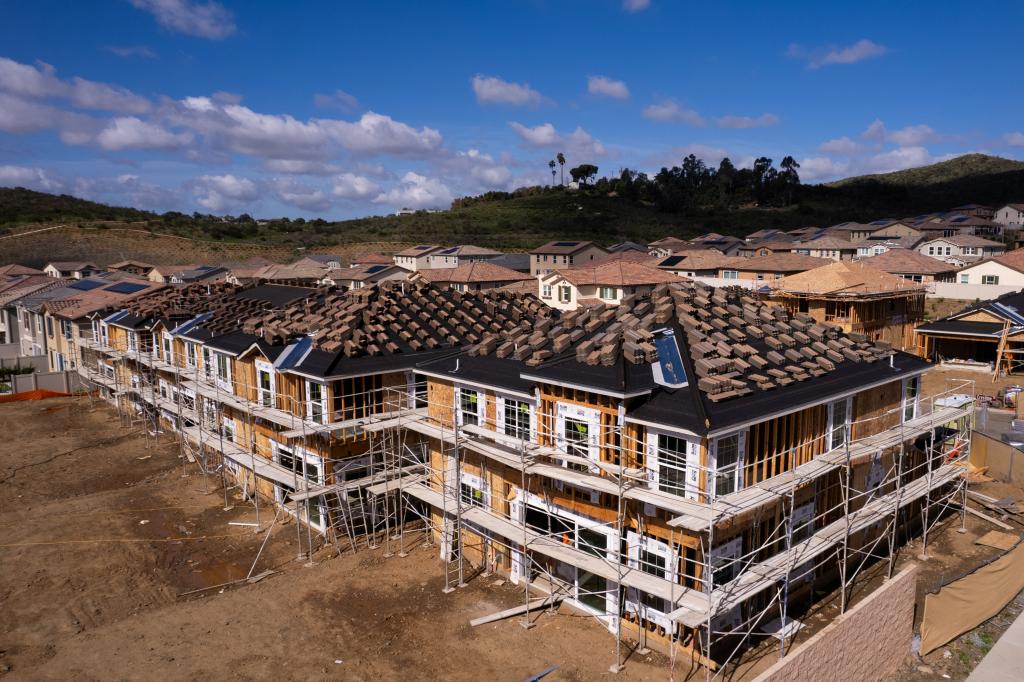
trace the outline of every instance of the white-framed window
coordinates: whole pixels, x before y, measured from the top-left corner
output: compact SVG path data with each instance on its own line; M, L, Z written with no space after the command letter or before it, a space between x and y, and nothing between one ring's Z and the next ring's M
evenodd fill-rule
M550 284L543 284L541 288L541 297L544 299L550 299L552 296L552 288Z
M963 284L968 284L969 282L969 275L965 274L961 274L960 277L960 283Z
M903 381L903 397L902 401L903 411L903 420L908 421L917 417L919 413L920 389L920 376L908 378Z
M138 341L136 333L133 331L127 331L126 334L127 345L128 351L133 352L137 351L138 347Z
M224 416L221 421L221 432L225 440L226 440L232 443L236 443L236 425L233 418Z
M100 339L102 344L109 347L109 326L104 322L100 322Z
M483 424L485 420L484 403L484 394L472 389L462 387L458 387L456 391L456 411L457 421L459 426L473 425L475 426Z
M163 351L163 361L169 364L174 364L173 353L173 339L170 333L164 331L162 335Z
M487 508L490 506L490 495L485 482L481 477L471 473L466 472L462 472L460 482L460 498L463 505Z
M650 536L627 531L628 565L645 573L673 582L678 580L679 559L666 542ZM667 616L672 609L666 600L640 591L635 588L627 588L626 593L625 608L626 612L633 613L648 621L669 629L671 625Z
M210 349L204 346L202 348L202 359L204 376L207 380L211 380L215 374L215 370L212 359L212 353Z
M496 400L496 431L520 440L531 441L536 430L535 412L532 403L519 399L498 396Z
M579 458L589 459L594 462L600 462L600 412L595 409L573 404L558 402L556 406L556 447L567 454ZM596 466L589 466L576 462L564 461L564 467L586 472L597 473L601 470Z
M560 303L567 303L571 302L572 298L572 290L570 286L566 285L560 285L558 288L558 299Z
M61 320L60 323L61 333L64 338L70 340L72 337L72 325L70 321L66 320Z
M934 256L935 254L935 247L933 246L929 246L928 249L928 255L930 256Z
M734 270L722 270L722 279L738 279L738 271Z
M846 444L847 428L850 423L852 400L851 396L828 403L828 425L829 427L827 437L828 449L833 450L842 447Z
M699 483L699 442L691 441L678 434L663 433L649 430L647 436L646 458L647 476L652 488L682 497L693 499L697 498Z
M91 323L92 333L92 338L94 341L98 341L100 337L99 332L99 328L100 330L99 324L100 324L98 319L93 319Z
M322 424L326 423L327 407L327 394L326 387L321 383L306 380L305 384L306 392L306 414L307 418L317 423Z
M272 364L261 360L255 360L257 390L258 402L265 407L274 407L276 390L275 371Z
M616 291L615 287L605 286L601 286L599 289L599 298L603 299L608 300L614 299Z
M742 566L739 560L742 553L742 536L717 545L710 550L710 562L712 566L712 583L714 587L718 587L731 581L738 575ZM709 591L709 586L705 584L705 591Z
M999 285L999 275L982 275L982 285Z
M721 496L734 492L742 487L742 469L745 445L746 432L739 432L715 438L711 444L711 454L715 472L715 481L714 496Z
M322 458L301 448L293 448L271 441L272 454L275 462L289 471L295 472L299 493L305 489L303 479L308 480L310 484L323 486L324 482L324 466ZM327 516L323 498L315 497L299 504L300 513L313 528L322 531L326 529ZM295 504L289 502L289 496L296 491L290 484L275 482L275 499L289 513L295 515Z
M185 347L186 365L190 368L196 368L198 365L198 361L197 344L189 341L184 342Z
M229 392L233 392L232 379L231 357L221 353L215 353L216 369L216 382L219 387Z
M55 367L57 371L65 371L65 363L64 354L57 352L55 355Z

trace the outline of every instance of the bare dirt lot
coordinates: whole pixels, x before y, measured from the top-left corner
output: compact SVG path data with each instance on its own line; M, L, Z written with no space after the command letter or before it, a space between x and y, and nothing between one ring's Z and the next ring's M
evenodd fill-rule
M339 556L328 548L314 556L314 566L298 560L296 524L276 525L253 574L272 568L278 572L255 584L243 583L182 596L186 592L246 577L265 535L235 523L255 523L254 507L234 497L225 512L223 492L190 464L185 477L176 445L152 445L144 435L120 428L115 411L86 399L53 399L0 405L0 675L14 679L498 679L521 680L557 665L547 679L612 679L613 638L592 619L567 613L536 616L536 627L526 631L515 618L471 629L468 619L520 604L521 590L492 578L473 579L467 587L443 595L444 575L435 547L418 546L406 558L384 558L382 548ZM619 679L667 679L669 661L661 656L633 654ZM259 521L267 527L272 516L263 508ZM685 674L688 664L680 659L676 672Z

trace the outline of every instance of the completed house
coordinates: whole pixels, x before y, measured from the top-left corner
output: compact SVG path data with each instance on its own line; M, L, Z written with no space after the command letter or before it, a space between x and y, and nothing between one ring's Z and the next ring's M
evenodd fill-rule
M447 287L461 292L480 291L505 287L527 281L535 289L537 279L530 275L484 261L470 261L453 268L437 268L419 271L410 276L410 281L430 283L438 287Z
M461 265L474 262L489 261L502 256L501 252L492 249L470 245L458 245L460 246L446 247L429 255L429 264L431 268L455 268Z
M432 267L431 262L431 255L442 250L443 247L436 245L416 245L400 251L394 255L394 263L399 266L410 271L416 271Z
M957 283L1024 287L1024 249L1016 249L968 266L959 271L957 278Z
M720 268L719 278L728 279L736 279L761 281L782 279L782 277L813 269L829 264L831 260L787 252L778 252L768 255L749 258L735 264Z
M325 285L331 285L347 289L357 289L376 284L383 281L408 279L410 271L389 262L385 264L370 264L329 270L318 283Z
M933 239L920 243L916 248L921 254L961 266L1003 254L1006 250L1005 244L973 235L958 235Z
M124 272L135 277L148 278L149 274L155 266L141 261L129 260L124 260L108 265L107 269L111 271L117 271Z
M923 255L918 251L902 248L892 248L880 254L860 259L860 261L878 270L892 274L916 283L948 282L954 282L957 269L953 264Z
M1024 226L1024 203L1012 203L1003 206L994 213L993 221L1003 226L1006 231L1020 231Z
M677 276L693 278L717 278L721 277L737 279L740 269L748 263L749 259L738 256L727 256L716 250L696 250L684 252L664 258L656 264L659 269L672 273Z
M89 262L50 262L44 268L44 272L51 277L58 278L67 278L82 279L100 272L100 268L94 264Z
M592 267L573 268L555 271L539 277L539 293L541 300L550 306L562 310L574 310L581 306L602 304L617 305L628 297L649 295L656 286L679 281L678 277L661 269L628 260L619 260Z
M833 236L823 236L809 241L794 243L790 249L793 253L837 261L846 260L851 260L856 256L858 247L853 242Z
M545 275L557 270L567 269L573 267L583 267L591 265L597 259L608 254L606 250L588 241L552 241L529 252L531 259L531 275L536 276Z

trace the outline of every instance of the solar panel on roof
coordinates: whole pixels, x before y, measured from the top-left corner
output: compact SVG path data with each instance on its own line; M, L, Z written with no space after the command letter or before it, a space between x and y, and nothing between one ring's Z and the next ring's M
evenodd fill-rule
M148 285L144 284L128 282L122 282L107 287L105 290L116 293L131 294L146 289Z
M578 242L557 242L553 245L555 246L564 247L569 247L576 246L580 243Z
M458 249L458 247L452 247L439 252L443 255L451 254L456 252Z
M670 267L676 265L685 258L682 256L670 256L658 265Z
M366 269L367 274L373 274L385 269L390 266L382 265L375 265L370 267Z
M105 282L92 280L80 280L67 286L76 290L89 291L105 285Z
M431 246L427 245L419 245L413 248L416 250L424 250L432 248Z

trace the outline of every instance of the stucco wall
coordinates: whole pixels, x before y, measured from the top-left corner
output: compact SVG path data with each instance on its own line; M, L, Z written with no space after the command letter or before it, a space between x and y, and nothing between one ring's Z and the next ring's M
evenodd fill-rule
M883 678L899 668L911 651L916 581L916 565L911 565L889 580L869 596L791 652L756 678L754 682L817 682L821 680L875 680Z

